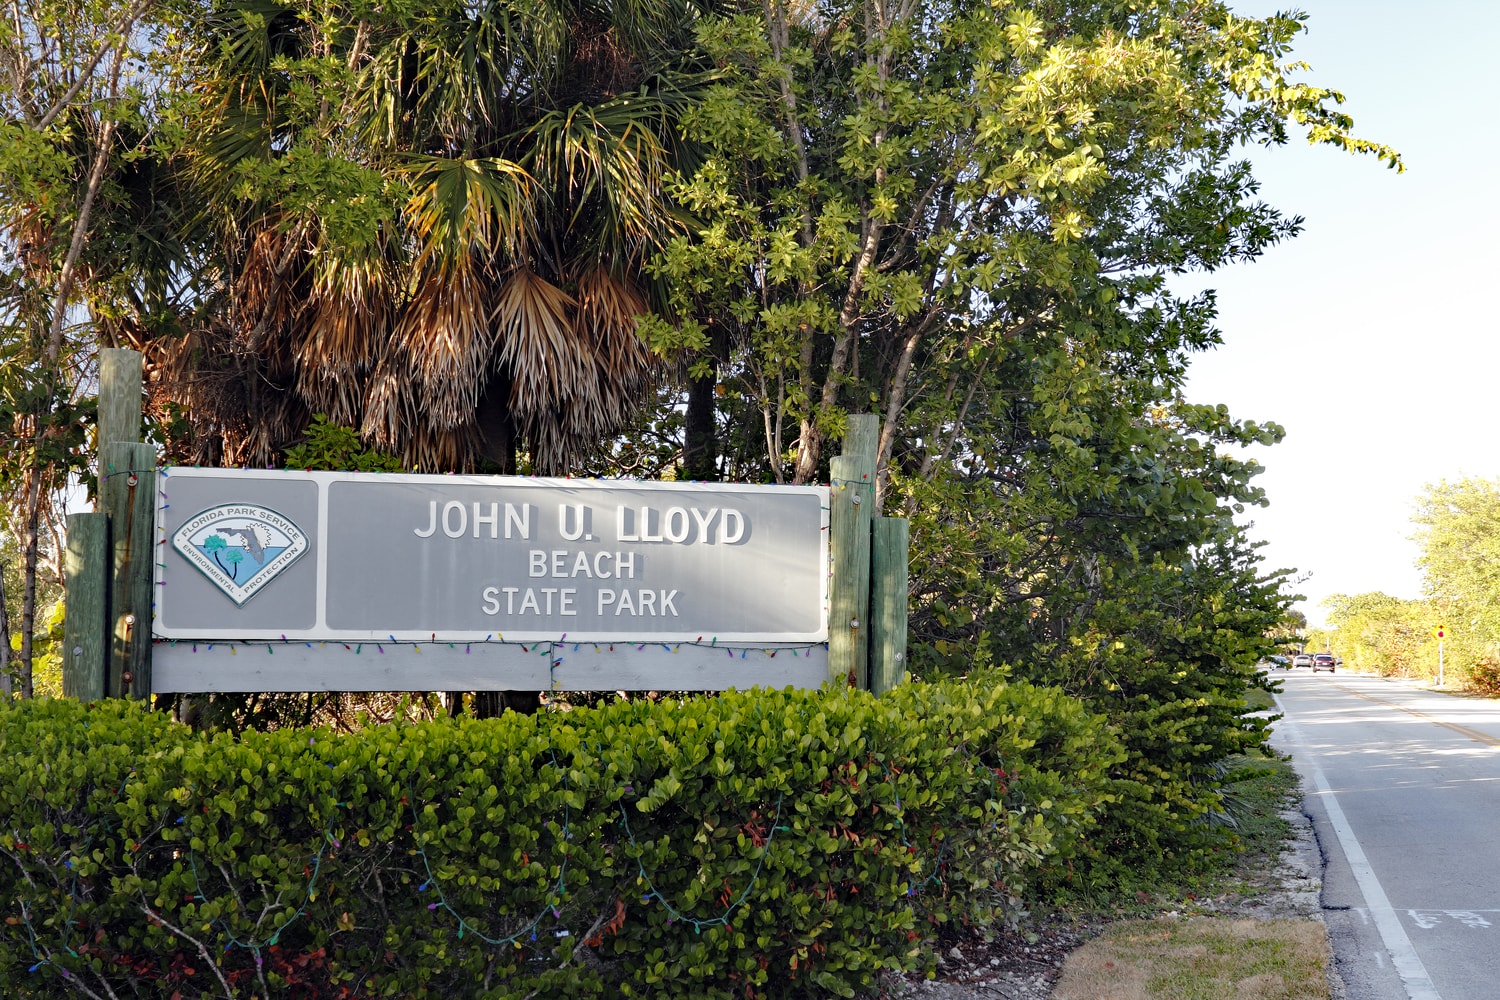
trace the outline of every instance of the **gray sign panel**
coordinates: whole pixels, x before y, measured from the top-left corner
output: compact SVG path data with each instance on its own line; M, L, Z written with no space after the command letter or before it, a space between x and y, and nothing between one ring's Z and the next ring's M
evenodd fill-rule
M775 642L821 641L826 638L827 488L176 468L167 470L158 520L162 540L155 633L163 638L474 640L577 640Z

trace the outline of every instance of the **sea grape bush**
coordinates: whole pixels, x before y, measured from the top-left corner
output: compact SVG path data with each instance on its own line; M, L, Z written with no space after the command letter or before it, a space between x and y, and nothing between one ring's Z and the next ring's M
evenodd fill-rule
M1057 691L986 676L905 687L881 700L859 691L755 691L674 702L625 701L566 713L370 727L347 735L314 728L202 735L131 704L40 701L0 709L0 746L10 778L0 789L0 891L8 902L0 929L0 986L8 996L507 997L515 996L752 997L855 993L886 969L923 969L937 939L963 923L1006 920L1031 877L1067 856L1110 799L1108 773L1122 755L1107 723Z

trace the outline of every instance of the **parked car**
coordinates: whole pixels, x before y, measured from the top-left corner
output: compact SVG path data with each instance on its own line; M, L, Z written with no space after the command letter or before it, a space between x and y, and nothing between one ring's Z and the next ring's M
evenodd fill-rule
M1292 662L1292 666L1297 668L1304 667L1313 667L1313 654L1300 653L1294 656Z
M1285 656L1274 654L1267 657L1266 660L1272 669L1289 669L1291 665L1290 659Z
M1325 670L1334 674L1337 663L1337 659L1330 653L1316 653L1312 658L1311 668L1315 673L1321 670Z

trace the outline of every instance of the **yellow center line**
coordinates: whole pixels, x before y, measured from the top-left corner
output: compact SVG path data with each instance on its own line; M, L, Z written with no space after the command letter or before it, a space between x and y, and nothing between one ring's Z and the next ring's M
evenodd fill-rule
M1336 682L1333 686L1364 700L1393 708L1491 747L1500 747L1500 739L1463 725L1443 721L1423 712L1416 710L1363 693Z

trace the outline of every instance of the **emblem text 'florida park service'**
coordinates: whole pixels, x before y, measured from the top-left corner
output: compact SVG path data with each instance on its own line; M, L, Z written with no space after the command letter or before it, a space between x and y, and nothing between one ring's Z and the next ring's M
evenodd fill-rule
M172 539L173 546L237 605L242 605L263 589L308 549L307 535L290 519L271 509L247 503L223 505L205 510L192 517L177 530Z

